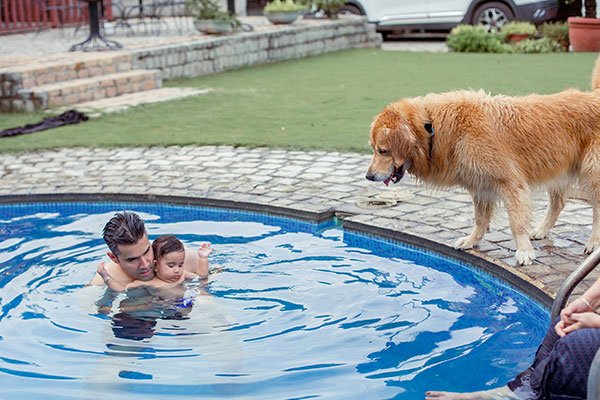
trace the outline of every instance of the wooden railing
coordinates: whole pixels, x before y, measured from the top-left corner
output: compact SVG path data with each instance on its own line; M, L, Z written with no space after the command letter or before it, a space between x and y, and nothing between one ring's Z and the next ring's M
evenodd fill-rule
M50 28L62 27L66 25L70 25L85 24L88 20L88 3L85 1L71 0L0 0L0 34L13 33L32 31ZM108 19L112 19L111 5L111 0L105 0L103 5L104 17Z

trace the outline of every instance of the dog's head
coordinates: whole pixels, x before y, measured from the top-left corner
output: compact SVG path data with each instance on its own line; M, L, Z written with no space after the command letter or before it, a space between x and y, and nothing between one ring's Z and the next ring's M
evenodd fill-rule
M371 126L370 139L370 143L373 149L373 156L367 173L366 178L372 181L382 181L388 186L390 182L395 183L400 181L406 171L409 170L412 164L412 157L418 143L417 137L412 128L412 124L404 118L399 110L388 106L376 117Z

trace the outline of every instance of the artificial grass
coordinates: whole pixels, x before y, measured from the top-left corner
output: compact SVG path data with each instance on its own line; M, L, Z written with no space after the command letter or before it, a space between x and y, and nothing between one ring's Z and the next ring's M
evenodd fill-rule
M166 82L167 86L213 88L210 94L134 108L121 113L105 115L89 122L16 137L0 139L0 152L79 146L152 146L225 144L233 145L368 152L368 127L374 117L387 103L403 97L457 89L483 89L493 94L518 95L532 93L552 93L571 87L588 90L596 53L565 53L525 55L503 54L425 53L390 52L373 48L340 52L191 79ZM0 114L0 130L41 120L44 114Z

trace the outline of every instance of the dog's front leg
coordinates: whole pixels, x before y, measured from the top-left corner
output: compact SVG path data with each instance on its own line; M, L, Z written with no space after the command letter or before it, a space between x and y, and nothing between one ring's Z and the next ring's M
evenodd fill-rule
M490 195L481 194L476 192L471 192L473 200L475 219L475 224L472 232L468 236L458 239L455 243L454 247L458 249L469 249L475 246L483 238L484 234L488 231L490 222L494 207L494 202L490 200Z
M565 205L565 189L562 187L548 188L549 202L547 212L545 217L534 230L531 236L531 239L542 239L546 237L551 229L555 224L560 213L563 209Z
M516 250L515 257L518 265L531 265L535 258L535 252L530 240L530 231L529 227L531 220L531 199L529 187L526 183L514 183L512 182L501 189L504 202L506 206L511 230L516 244Z
M590 239L586 245L584 251L586 254L590 254L595 250L600 248L600 205L596 202L593 206L593 224L592 233Z

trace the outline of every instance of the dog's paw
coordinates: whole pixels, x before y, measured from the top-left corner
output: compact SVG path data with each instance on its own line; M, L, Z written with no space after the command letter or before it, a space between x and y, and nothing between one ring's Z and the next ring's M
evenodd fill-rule
M600 241L594 241L590 240L586 245L584 251L585 254L590 254L596 250L600 248Z
M472 235L471 235L464 237L457 240L454 244L454 248L464 250L473 248L477 243L478 241L473 238Z
M533 240L540 240L546 238L548 235L549 231L545 229L541 228L536 228L530 235L530 239Z
M535 259L536 257L535 252L532 248L531 250L517 250L515 254L516 262L517 260L517 265L531 265Z

